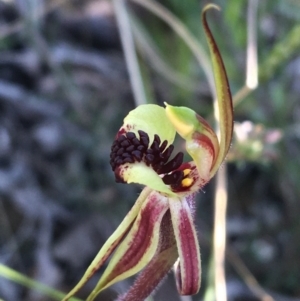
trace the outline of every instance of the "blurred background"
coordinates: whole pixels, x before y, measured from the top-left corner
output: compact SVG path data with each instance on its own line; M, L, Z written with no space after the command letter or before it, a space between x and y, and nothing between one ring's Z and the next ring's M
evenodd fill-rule
M121 1L97 0L0 0L0 262L30 278L62 292L70 290L79 279L102 245L131 207L141 190L139 186L116 184L109 163L110 147L123 119L138 103L133 93L119 33L121 15L115 13ZM227 161L228 205L227 212L227 251L225 256L227 300L264 300L293 301L300 300L300 109L300 0L259 1L254 11L255 21L251 28L257 33L258 76L259 82L257 88L245 88L247 51L248 11L252 1L213 1L221 6L222 12L210 12L208 18L225 63L232 92L235 97L235 136ZM191 107L213 124L213 111L211 91L203 69L187 44L165 23L164 16L159 18L141 4L150 0L127 1L127 16L131 23L136 53L147 102L166 103ZM213 180L199 195L196 221L202 253L203 283L199 296L178 297L172 272L150 301L186 301L215 300L209 294L212 288L210 284L215 184ZM200 11L208 1L160 0L160 4L180 20L208 54L200 18ZM28 283L19 284L0 269L0 299L7 301L33 301L60 300L30 288ZM97 300L112 300L130 285L130 279L117 284L99 296ZM98 278L94 277L77 296L84 299Z

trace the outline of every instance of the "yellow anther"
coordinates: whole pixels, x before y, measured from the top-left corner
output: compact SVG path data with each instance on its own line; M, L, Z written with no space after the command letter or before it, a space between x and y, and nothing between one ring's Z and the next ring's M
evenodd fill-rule
M183 172L185 178L191 171L191 169L187 169L183 170Z
M182 187L188 187L192 185L193 181L194 180L190 178L186 178L182 180L181 183Z

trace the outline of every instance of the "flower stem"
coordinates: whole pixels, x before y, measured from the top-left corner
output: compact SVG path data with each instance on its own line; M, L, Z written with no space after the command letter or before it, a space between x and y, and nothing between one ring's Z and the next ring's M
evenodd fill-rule
M64 296L65 294L61 292L47 286L43 284L33 280L26 276L14 270L9 267L2 264L0 264L0 276L1 276L12 281L21 285L40 292L49 297L55 300L61 300ZM71 301L83 301L80 299L76 298L72 298Z

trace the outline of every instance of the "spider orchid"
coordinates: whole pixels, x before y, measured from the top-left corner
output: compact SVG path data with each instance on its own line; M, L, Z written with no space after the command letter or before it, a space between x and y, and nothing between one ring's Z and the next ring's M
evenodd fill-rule
M208 9L217 6L209 5L204 8L202 15L202 20L211 55L217 93L220 125L220 142L213 130L206 121L192 110L185 107L175 107L165 103L165 108L152 104L148 104L139 106L128 114L113 143L111 150L110 162L117 182L142 184L146 186L141 193L136 202L119 226L103 246L79 282L74 288L63 300L67 300L77 292L95 273L111 255L109 263L98 283L87 299L91 301L103 290L115 283L133 275L141 271L135 282L126 294L119 297L119 301L135 301L144 300L158 285L175 263L175 276L178 290L181 295L190 295L195 294L199 291L201 279L201 267L199 246L194 221L195 195L215 174L225 158L231 143L233 124L233 115L231 95L226 73L222 59L206 20L206 13ZM187 163L183 163L183 153L180 152L171 158L174 147L173 143L176 132L185 140L187 151L193 160Z

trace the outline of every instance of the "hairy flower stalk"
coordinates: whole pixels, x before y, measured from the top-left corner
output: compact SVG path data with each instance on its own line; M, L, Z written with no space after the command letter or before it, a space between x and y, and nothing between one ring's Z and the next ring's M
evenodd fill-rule
M201 265L199 245L194 222L195 195L215 174L222 163L230 147L233 125L233 115L231 95L226 73L222 59L206 20L206 13L209 8L218 8L213 5L207 5L202 12L202 21L205 31L211 55L217 93L220 118L220 129L221 137L219 141L215 133L208 123L191 109L184 107L176 107L166 104L165 108L152 104L138 106L125 117L123 125L118 132L111 148L110 163L117 182L126 183L137 183L145 186L136 202L119 226L106 242L88 268L80 281L63 300L67 300L77 292L100 268L110 256L108 264L98 283L86 300L91 301L102 291L115 283L140 272L136 280L127 293L119 297L117 301L141 301L151 294L175 263L175 275L178 292L182 295L193 295L199 291L201 280ZM193 159L189 162L183 163L183 153L173 154L174 149L173 142L177 133L186 141L186 150Z

